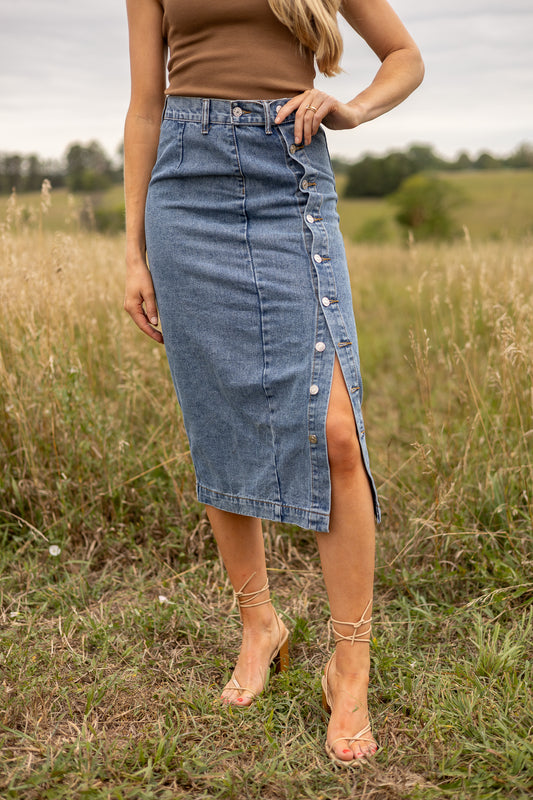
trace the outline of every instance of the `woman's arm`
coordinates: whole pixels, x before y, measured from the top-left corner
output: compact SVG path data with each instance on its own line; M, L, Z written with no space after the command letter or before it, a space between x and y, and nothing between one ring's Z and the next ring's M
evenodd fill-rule
M382 63L372 83L349 102L342 103L326 93L314 89L292 98L283 108L275 121L280 122L291 112L296 111L295 140L298 144L303 137L305 144L309 144L313 135L318 131L320 123L332 129L345 129L352 128L377 117L399 104L421 83L424 73L424 66L417 46L401 21L386 0L344 0L340 11L350 25L367 43L378 56ZM309 110L307 106L317 108L316 112Z
M163 341L161 333L152 327L158 320L153 284L147 265L144 221L145 203L150 176L156 157L164 95L166 72L166 49L162 34L162 8L158 0L127 0L130 49L131 97L125 123L124 142L124 174L126 217L126 286L124 307L141 330L159 342Z

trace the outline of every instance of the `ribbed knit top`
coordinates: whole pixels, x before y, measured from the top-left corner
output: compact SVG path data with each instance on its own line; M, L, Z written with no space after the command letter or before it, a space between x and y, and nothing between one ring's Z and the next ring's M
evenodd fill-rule
M267 0L160 0L164 12L163 33L169 48L169 85L165 93L173 95L235 99L272 99L295 95L313 86L315 74L313 54L301 48L297 39L274 15Z

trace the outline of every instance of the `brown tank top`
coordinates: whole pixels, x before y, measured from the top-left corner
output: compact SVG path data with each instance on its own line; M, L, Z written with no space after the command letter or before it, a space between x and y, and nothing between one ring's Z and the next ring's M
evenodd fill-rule
M160 0L163 10L163 34L169 46L169 85L165 93L173 95L230 99L275 99L294 95L312 87L315 74L313 54L301 48L298 41L284 24L280 23L271 10L267 0Z

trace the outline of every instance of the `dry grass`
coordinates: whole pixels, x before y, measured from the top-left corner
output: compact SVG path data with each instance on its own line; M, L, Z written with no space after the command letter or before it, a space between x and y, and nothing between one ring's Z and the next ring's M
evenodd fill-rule
M320 710L319 673L327 656L326 603L311 533L265 524L265 538L276 602L292 631L292 669L272 679L268 691L248 713L218 707L216 693L230 672L238 640L238 621L227 581L194 492L192 468L162 350L138 334L122 311L122 240L77 233L49 233L13 208L1 234L0 290L5 311L0 323L0 599L0 792L4 798L136 798L360 798L376 800L407 798L527 798L532 787L531 615L532 441L532 255L528 242L375 248L357 247L349 252L366 382L366 422L385 514L379 537L371 706L382 753L372 764L348 773L334 771L322 752L326 726Z

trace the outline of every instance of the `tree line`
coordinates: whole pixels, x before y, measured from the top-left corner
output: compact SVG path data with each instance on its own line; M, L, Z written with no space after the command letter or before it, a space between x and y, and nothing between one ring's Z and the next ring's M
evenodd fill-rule
M54 188L65 187L72 192L88 192L105 190L114 184L121 183L123 176L123 148L119 146L115 159L111 158L97 141L93 140L86 144L75 142L68 146L62 159L54 160L41 159L37 154L0 153L0 194L9 194L14 190L18 192L39 191L44 180L48 178Z
M366 155L354 163L334 157L333 164L336 173L346 175L343 194L348 197L383 197L395 192L406 178L421 172L443 172L448 171L502 169L533 169L533 144L523 143L508 156L499 158L485 151L473 159L464 151L453 160L448 160L437 155L431 146L415 144L403 151L393 151L382 156ZM123 145L118 148L115 157L111 158L97 141L93 140L86 144L75 142L68 146L62 160L43 160L37 154L0 153L0 194L39 190L45 177L50 180L54 188L65 187L72 192L85 192L100 191L122 182L123 174Z
M487 152L483 152L475 158L471 158L466 152L462 152L453 160L447 160L436 154L430 145L413 145L404 151L394 151L382 156L367 155L354 163L333 159L333 165L337 174L342 174L346 176L343 193L347 197L385 197L395 192L406 179L418 173L450 172L468 170L523 169L533 169L533 145L525 142L515 149L508 157L497 157Z

